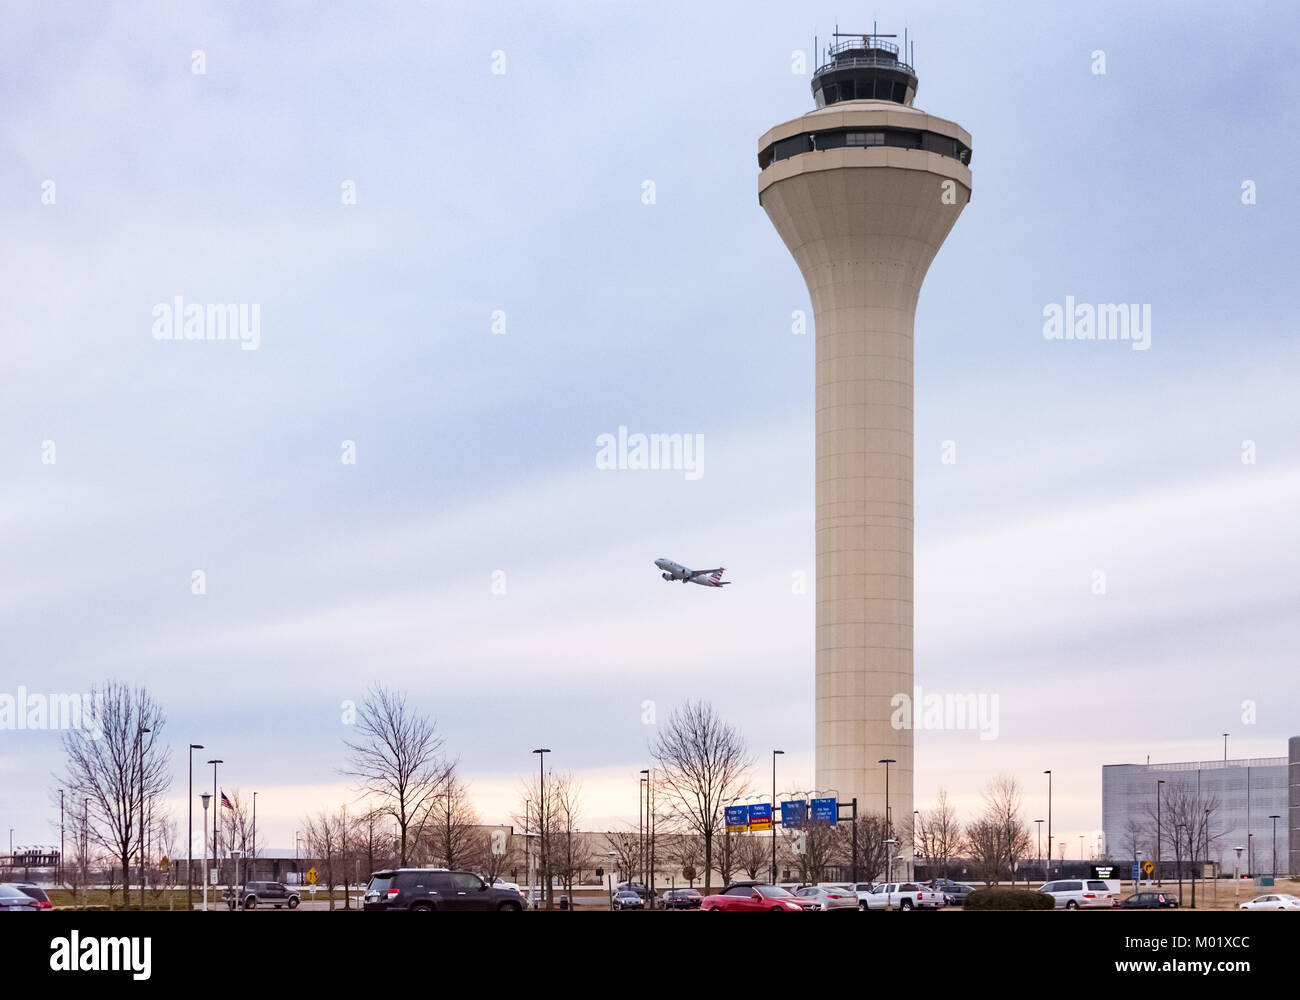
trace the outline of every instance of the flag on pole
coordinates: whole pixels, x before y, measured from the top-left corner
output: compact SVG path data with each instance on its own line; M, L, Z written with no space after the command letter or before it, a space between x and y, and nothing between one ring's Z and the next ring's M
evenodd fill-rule
M229 808L233 809L234 808L232 803L223 791L221 793L221 802L223 807Z

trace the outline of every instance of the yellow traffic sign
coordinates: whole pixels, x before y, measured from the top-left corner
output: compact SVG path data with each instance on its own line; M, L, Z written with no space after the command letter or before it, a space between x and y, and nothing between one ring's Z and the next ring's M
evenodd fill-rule
M318 878L318 873L314 866L306 873L305 877L308 883L312 885L316 885Z
M1146 875L1150 875L1154 869L1154 865L1152 861L1148 860L1142 863L1142 870Z

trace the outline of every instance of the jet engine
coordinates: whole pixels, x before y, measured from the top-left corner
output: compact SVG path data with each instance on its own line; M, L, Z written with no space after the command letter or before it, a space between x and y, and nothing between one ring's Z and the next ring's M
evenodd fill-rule
M673 574L666 572L662 573L662 578L667 581L673 581Z

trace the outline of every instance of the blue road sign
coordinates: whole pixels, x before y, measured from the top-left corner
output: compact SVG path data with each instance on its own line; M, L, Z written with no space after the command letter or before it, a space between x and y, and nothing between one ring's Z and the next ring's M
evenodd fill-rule
M730 833L739 832L744 832L748 830L749 820L749 807L744 805L726 807L725 814L726 831Z
M806 825L808 803L803 800L781 802L781 824L783 828L800 828Z
M772 806L768 803L757 803L749 805L749 830L754 831L764 831L772 829Z
M811 805L812 809L812 819L817 822L824 822L834 825L838 820L837 800L833 798L812 799Z

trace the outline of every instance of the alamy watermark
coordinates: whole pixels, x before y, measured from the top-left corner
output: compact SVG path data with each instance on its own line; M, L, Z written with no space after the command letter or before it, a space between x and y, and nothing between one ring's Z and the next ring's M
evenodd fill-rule
M0 692L0 730L81 730L90 740L103 737L103 693L51 693L29 692L25 686L19 685L15 693Z
M1076 304L1073 296L1067 296L1064 304L1050 303L1043 308L1042 314L1045 318L1043 337L1049 340L1129 341L1133 351L1144 351L1149 349L1151 341L1151 304L1104 303L1095 305L1086 303Z
M177 295L171 303L157 303L152 310L152 334L155 340L238 340L242 350L257 350L260 345L260 304L252 303L215 304L185 303L182 295Z
M629 434L627 426L619 426L617 434L603 433L596 438L596 468L603 470L660 470L683 471L687 480L699 480L703 475L704 434Z
M959 731L978 731L980 740L989 741L997 739L999 734L999 698L998 694L964 693L925 694L918 684L910 696L903 692L892 696L890 704L894 710L889 719L894 730Z

